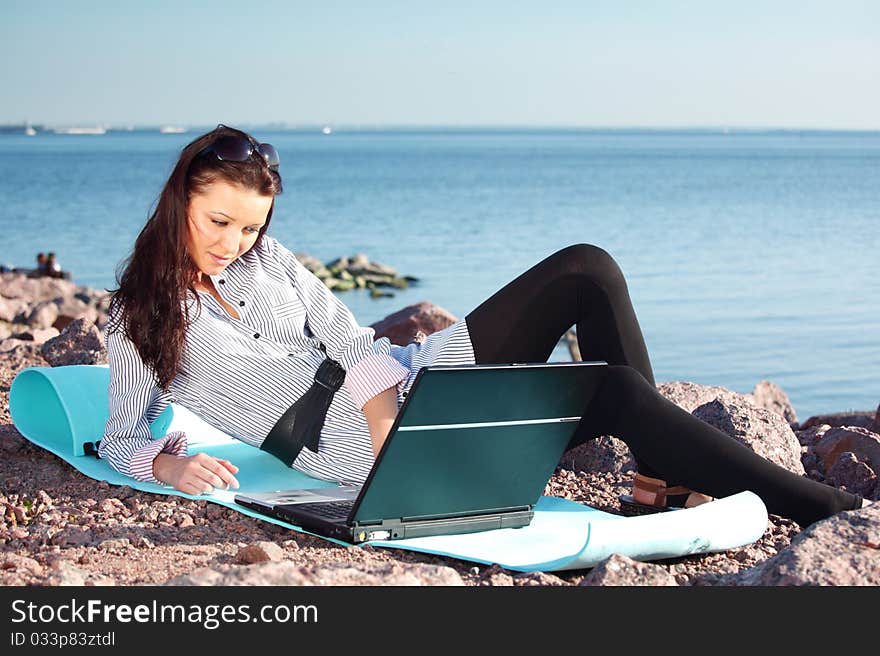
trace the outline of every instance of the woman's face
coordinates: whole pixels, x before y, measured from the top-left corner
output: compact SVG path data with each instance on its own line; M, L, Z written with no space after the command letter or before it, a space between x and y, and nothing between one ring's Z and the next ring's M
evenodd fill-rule
M273 201L273 196L262 196L255 191L218 180L208 185L201 193L192 196L188 208L188 252L200 271L199 282L205 276L219 274L233 261L253 246L263 225Z

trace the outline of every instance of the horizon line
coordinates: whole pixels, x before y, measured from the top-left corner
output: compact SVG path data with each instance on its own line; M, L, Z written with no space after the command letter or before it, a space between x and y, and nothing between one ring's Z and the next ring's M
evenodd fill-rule
M488 123L459 124L451 123L378 123L305 121L299 122L283 121L243 122L236 123L242 127L287 130L341 130L358 131L397 130L404 131L427 130L478 130L497 131L501 130L572 131L657 131L771 132L880 132L880 127L826 127L795 125L682 124L656 125L638 125L537 124L515 123L508 124ZM184 122L161 122L151 123L91 121L37 122L26 120L15 122L0 122L0 129L33 127L47 130L78 128L98 128L115 131L158 130L165 128L183 129L187 131L198 129L213 129L216 123Z

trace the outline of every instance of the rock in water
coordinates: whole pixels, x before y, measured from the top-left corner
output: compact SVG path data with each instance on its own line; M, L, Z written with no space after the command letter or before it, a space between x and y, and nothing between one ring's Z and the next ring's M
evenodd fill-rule
M375 338L388 337L392 343L404 346L410 343L419 331L428 335L451 326L457 321L456 317L444 309L431 303L423 301L406 307L371 325L375 332Z

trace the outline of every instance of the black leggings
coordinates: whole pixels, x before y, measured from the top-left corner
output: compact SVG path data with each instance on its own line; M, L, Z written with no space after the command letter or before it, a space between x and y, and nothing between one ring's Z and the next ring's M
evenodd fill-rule
M720 498L750 489L763 500L769 512L796 520L802 527L835 513L861 507L861 497L793 473L761 457L726 434L669 401L657 391L647 350L620 267L606 251L592 245L578 244L557 252L516 278L466 316L477 363L546 362L562 335L575 324L582 359L608 361L602 382L590 402L569 446L573 447L604 434L624 440L632 452L640 473Z

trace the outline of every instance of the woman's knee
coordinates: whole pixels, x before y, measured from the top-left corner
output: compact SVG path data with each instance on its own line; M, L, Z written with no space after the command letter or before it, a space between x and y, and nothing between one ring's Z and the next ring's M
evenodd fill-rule
M607 372L602 384L602 393L608 402L630 409L640 406L647 396L656 392L656 388L636 369L628 365L608 365Z
M591 244L582 243L569 246L556 252L553 257L558 261L561 271L565 274L580 274L589 276L593 280L609 285L624 282L623 273L618 264L608 252L600 247Z

